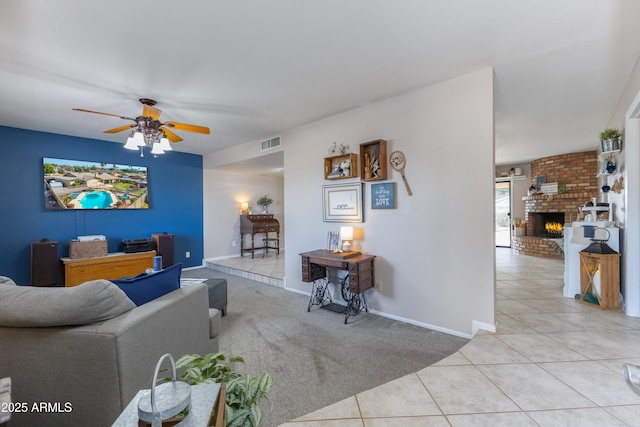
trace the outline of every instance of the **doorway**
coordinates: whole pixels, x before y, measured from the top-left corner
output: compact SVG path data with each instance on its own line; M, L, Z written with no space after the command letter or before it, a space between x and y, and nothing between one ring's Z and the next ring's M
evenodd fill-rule
M506 247L510 248L512 244L511 237L511 183L510 179L505 181L495 181L495 241L496 247Z

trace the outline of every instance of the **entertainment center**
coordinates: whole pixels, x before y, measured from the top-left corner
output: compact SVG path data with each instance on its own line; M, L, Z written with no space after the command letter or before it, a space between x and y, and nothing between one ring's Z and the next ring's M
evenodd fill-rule
M104 279L116 279L126 276L135 276L143 272L149 268L153 268L153 261L157 251L146 251L148 252L130 253L118 252L110 253L105 256L90 258L72 259L67 257L61 258L64 268L64 285L67 287L76 286L89 280Z

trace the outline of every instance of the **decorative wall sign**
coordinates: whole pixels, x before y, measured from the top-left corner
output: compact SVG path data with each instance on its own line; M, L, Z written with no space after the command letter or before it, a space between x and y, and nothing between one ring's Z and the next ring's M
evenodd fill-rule
M371 185L371 209L395 209L395 183L391 182L386 183L377 183Z
M357 184L335 185L323 185L323 220L326 222L363 222L363 183L355 183Z

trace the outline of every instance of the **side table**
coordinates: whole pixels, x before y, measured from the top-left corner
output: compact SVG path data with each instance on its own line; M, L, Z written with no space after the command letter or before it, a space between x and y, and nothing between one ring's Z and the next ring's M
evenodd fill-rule
M224 427L225 395L224 390L221 390L221 384L198 384L191 387L191 407L188 416L175 425L183 427L204 427L213 425L215 427ZM138 402L142 396L150 393L150 390L140 390L113 424L112 427L139 427L138 408Z

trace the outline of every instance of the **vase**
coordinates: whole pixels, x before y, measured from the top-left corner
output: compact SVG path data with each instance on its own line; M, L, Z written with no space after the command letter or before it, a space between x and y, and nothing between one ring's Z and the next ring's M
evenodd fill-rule
M268 205L263 205L262 208L262 212L263 214L267 214L268 212Z
M620 146L619 142L619 138L610 138L612 139L603 140L602 142L602 146L603 152L608 152L615 151L619 150Z
M515 227L515 236L524 236L525 234L525 228L523 227Z

